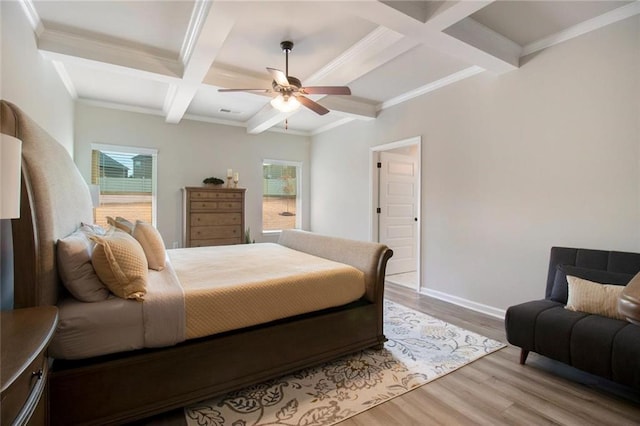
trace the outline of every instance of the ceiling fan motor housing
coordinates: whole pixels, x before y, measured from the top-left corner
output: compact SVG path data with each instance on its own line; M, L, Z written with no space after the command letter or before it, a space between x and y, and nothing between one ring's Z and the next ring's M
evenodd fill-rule
M293 49L294 43L291 41L282 41L280 44L282 50L287 53L291 51Z

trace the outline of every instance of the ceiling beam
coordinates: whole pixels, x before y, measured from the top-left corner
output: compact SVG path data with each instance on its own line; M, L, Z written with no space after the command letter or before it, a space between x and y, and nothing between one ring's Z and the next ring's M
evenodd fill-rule
M453 1L427 2L426 4L430 5L429 10L429 16L425 21L431 30L436 31L443 31L497 0L477 0L475 1Z
M265 72L260 76L252 75L245 72L217 64L213 64L208 71L202 83L220 88L242 88L267 89L271 87L272 81L267 73Z
M42 31L37 40L38 49L43 52L47 52L61 59L67 57L71 59L80 58L97 63L109 64L134 70L170 77L180 77L183 71L183 67L177 59L171 57L167 52L142 46L124 46L105 39L101 40L69 32L62 29L54 29L47 27Z
M346 96L329 96L322 98L321 104L332 111L341 115L355 119L363 120L367 121L375 119L378 113L376 105L371 104L356 100L353 98Z
M168 91L164 105L166 123L179 123L197 92L198 87L203 81L210 69L219 51L234 25L235 19L222 11L215 2L207 1L199 1L194 4L194 9L181 52L183 56L184 70L181 81L174 90Z
M295 113L296 111L285 113L279 111L273 108L268 102L262 109L247 121L247 133L252 134L259 134L269 129L279 123L284 121L287 118Z
M424 23L385 3L378 1L370 2L364 7L358 2L350 2L341 4L342 13L350 13L368 20L376 24L393 30L415 41L440 52L457 58L472 65L476 65L498 74L517 69L519 61L519 52L514 52L514 43L496 33L495 37L491 38L487 36L488 29L480 31L475 34L482 37L482 42L476 42L469 38L475 33L468 29L467 39L461 40L449 34L442 32L443 29L463 20L476 11L490 3L485 1L471 2L462 0L454 2L438 2L428 19ZM487 46L487 38L497 45Z
M405 38L402 34L387 28L379 26L340 55L312 75L304 79L304 84L308 86L319 85L345 85L364 75L419 44L409 41L405 43L398 43Z

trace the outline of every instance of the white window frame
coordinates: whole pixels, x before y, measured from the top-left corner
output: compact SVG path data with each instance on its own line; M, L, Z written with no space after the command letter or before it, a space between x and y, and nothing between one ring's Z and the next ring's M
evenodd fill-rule
M265 164L278 165L296 167L296 214L295 229L302 229L302 201L303 195L302 191L303 171L304 162L285 160L263 159L261 165L261 172ZM263 215L262 211L261 218L262 235L272 235L281 233L282 230L264 230ZM261 194L261 204L263 207L264 193Z
M139 155L148 155L153 157L153 163L156 167L152 167L152 225L157 227L157 192L158 188L157 184L158 158L158 150L153 148L134 147L132 146L116 145L97 143L91 143L91 150L108 151Z

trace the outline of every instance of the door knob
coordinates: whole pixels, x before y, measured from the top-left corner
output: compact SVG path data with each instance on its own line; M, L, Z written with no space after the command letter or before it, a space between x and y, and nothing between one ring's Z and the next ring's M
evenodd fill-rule
M414 221L416 221L417 223L418 219L417 216L416 218L415 216Z

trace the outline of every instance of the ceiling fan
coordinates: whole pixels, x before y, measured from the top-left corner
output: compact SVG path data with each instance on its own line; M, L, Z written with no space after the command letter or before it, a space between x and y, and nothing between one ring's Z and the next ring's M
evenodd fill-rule
M286 64L285 73L277 69L266 67L273 78L272 89L219 89L218 92L239 92L237 91L268 93L277 93L277 95L271 102L272 106L282 112L289 112L298 108L301 104L320 115L327 114L329 110L316 102L303 95L351 95L350 87L342 86L315 86L303 87L299 79L288 74L288 56L294 45L292 41L284 41L279 44L286 55Z

